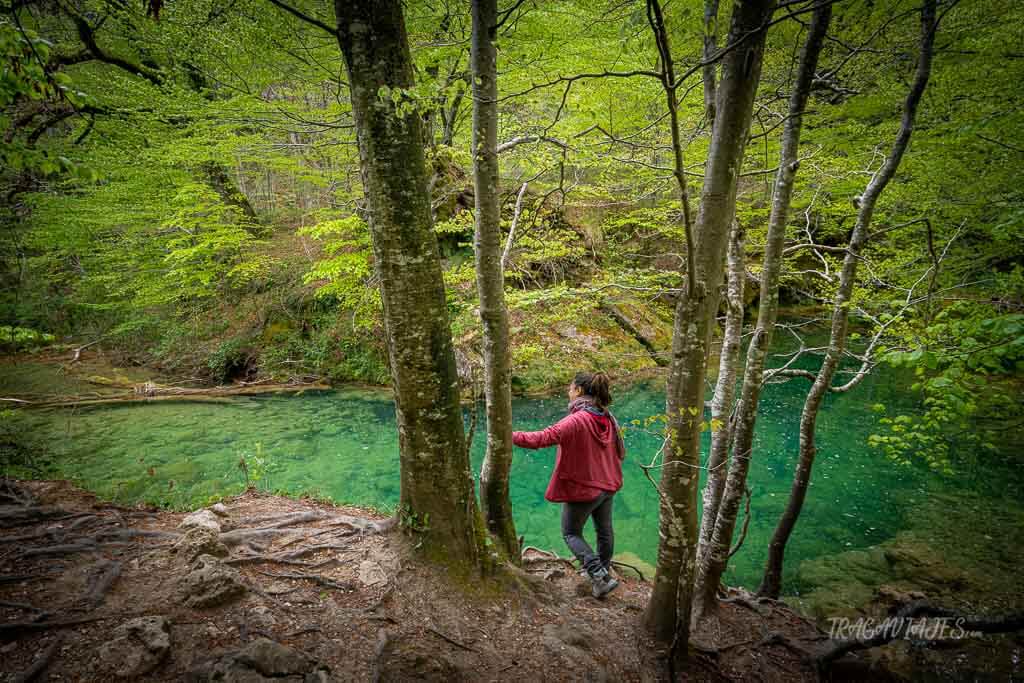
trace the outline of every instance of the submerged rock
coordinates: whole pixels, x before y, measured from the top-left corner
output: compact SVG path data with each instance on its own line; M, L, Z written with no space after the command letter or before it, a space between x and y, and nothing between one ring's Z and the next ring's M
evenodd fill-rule
M152 616L133 619L115 629L113 639L100 647L98 657L104 668L115 676L125 678L139 677L153 671L167 655L170 649L170 623L164 616Z
M217 558L210 555L202 555L195 562L189 572L179 580L178 589L181 600L187 607L211 607L223 604L243 595L246 589L239 573L232 568L221 563Z

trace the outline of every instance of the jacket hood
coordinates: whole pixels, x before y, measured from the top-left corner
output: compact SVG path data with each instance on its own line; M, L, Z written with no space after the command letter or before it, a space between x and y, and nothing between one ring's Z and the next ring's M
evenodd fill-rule
M617 430L614 423L607 413L600 415L584 410L585 416L583 423L591 435L598 441L603 444L611 444L617 437Z

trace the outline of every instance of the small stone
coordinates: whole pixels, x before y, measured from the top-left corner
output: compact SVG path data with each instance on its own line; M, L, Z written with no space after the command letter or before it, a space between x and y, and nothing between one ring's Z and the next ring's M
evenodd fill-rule
M154 670L167 655L170 649L170 622L163 616L133 618L113 631L114 638L100 647L98 655L101 664L116 677L131 678L142 676Z
M221 530L220 523L216 515L209 510L204 509L187 515L179 525L178 529L187 529L196 527L209 529L219 534Z
M277 620L272 610L262 604L251 609L246 615L247 622L259 630L267 630L276 625Z
M202 555L195 562L190 571L179 580L178 587L180 600L188 607L211 607L223 604L243 595L246 589L237 571L219 562L215 556Z
M227 507L222 503L216 503L209 508L213 513L221 517L227 517L229 513Z

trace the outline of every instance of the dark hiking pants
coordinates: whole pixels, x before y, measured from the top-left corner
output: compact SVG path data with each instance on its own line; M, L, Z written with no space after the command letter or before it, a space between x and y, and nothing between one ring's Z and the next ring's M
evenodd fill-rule
M614 539L612 524L613 498L615 493L603 492L592 501L582 502L569 502L563 504L562 519L562 534L569 548L589 574L593 575L601 569L609 567L613 553ZM593 518L597 537L598 552L595 554L591 547L583 537L583 529L589 516Z

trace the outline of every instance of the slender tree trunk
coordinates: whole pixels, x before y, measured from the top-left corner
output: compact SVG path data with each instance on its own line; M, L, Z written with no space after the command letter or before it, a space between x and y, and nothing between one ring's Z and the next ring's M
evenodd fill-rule
M920 52L914 81L906 98L900 128L886 161L869 183L861 198L857 220L848 245L834 302L829 344L824 361L807 395L801 416L799 454L787 507L779 521L770 543L767 563L758 594L777 598L780 593L785 547L799 517L810 479L816 452L815 438L816 420L823 398L830 388L845 347L850 303L856 279L860 255L867 242L869 230L877 200L897 170L912 135L917 109L930 76L936 21L936 0L925 0L921 13Z
M727 236L734 217L738 175L760 75L767 26L774 7L772 0L746 0L735 3L728 43L737 45L722 60L722 78L717 94L716 116L707 162L695 238L688 245L688 270L675 312L672 356L667 389L668 434L662 471L658 564L651 600L645 614L645 623L657 640L684 652L689 638L693 576L698 532L697 515L699 481L701 424L703 420L704 383L710 337L718 307ZM670 114L677 181L683 176L681 147L675 110L675 87L671 56L657 0L648 0L648 13L656 36L666 76L664 80ZM685 211L686 194L682 189Z
M512 458L511 385L508 317L504 294L500 226L499 175L497 148L497 82L495 38L497 19L497 0L473 0L471 61L473 74L473 146L476 219L475 232L475 254L480 316L483 324L483 355L487 424L487 446L480 477L480 499L488 530L511 559L519 559L519 550L509 494L509 474Z
M789 117L784 128L780 164L776 179L760 284L760 300L757 325L748 348L743 380L732 429L732 456L724 491L718 504L713 525L708 530L710 538L703 536L701 541L707 546L701 549L695 589L696 614L699 619L717 607L716 593L727 563L738 511L744 494L765 362L775 325L778 307L778 285L788 215L798 163L798 152L804 112L820 53L831 17L831 4L824 4L814 11L806 41L801 51L800 64L789 102Z
M376 267L380 278L386 336L397 411L401 470L400 519L404 526L423 538L420 546L428 558L467 572L484 565L483 528L475 498L465 442L457 375L436 238L432 224L420 118L411 107L406 111L390 97L379 97L380 89L403 90L413 86L413 72L400 0L335 0L339 42L347 67Z
M701 566L704 554L709 546L725 483L727 463L732 430L730 416L735 396L737 372L737 362L740 350L744 317L744 288L746 276L744 244L744 231L734 219L731 232L727 258L728 268L727 272L726 319L720 356L719 371L711 406L712 423L716 428L712 434L710 451L707 463L708 475L703 493L702 517L697 552L697 567Z
M723 421L723 412L732 405L735 382L735 356L738 352L743 315L739 319L739 328L735 328L735 311L732 306L732 297L727 294L727 316L723 339L719 369L719 375L712 401L712 419L722 423L721 428L712 437L711 449L708 460L708 476L703 494L701 525L697 551L698 568L701 562L701 554L707 546L724 485L726 471L724 467L728 457L729 436L731 429L728 421ZM717 48L717 17L719 5L719 0L706 0L704 15L704 41L702 57L706 63L702 71L702 78L706 118L709 127L713 128L715 112L716 84L716 65L710 62ZM729 270L727 276L730 288L734 283L732 272L734 266L732 248L738 225L734 220L733 230L730 234ZM744 268L741 253L740 267ZM742 304L742 290L739 296Z

